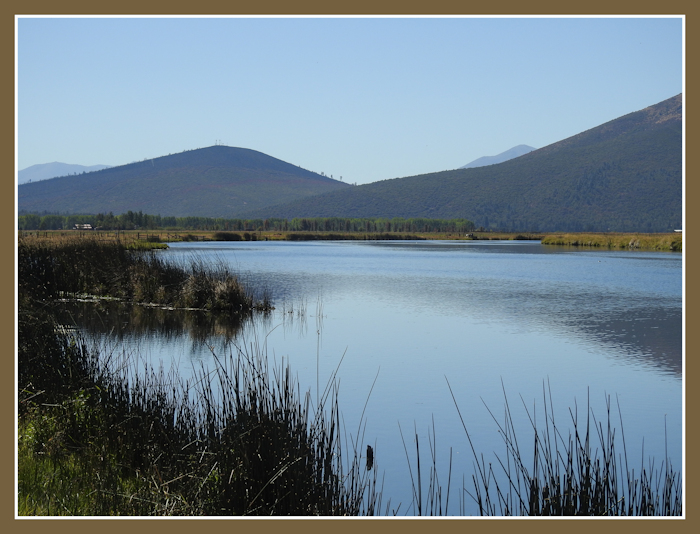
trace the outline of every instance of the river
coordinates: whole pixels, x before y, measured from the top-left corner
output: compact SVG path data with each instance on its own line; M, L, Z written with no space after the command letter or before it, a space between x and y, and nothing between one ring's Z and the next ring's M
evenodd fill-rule
M162 253L176 262L192 257L229 263L250 287L268 290L276 308L269 316L239 326L207 323L196 328L162 327L163 321L122 334L118 341L184 374L213 363L212 351L231 351L231 344L261 346L272 361L289 363L303 390L310 390L314 399L337 369L340 406L347 433L356 437L362 413L361 442L374 447L376 467L384 476L383 500L395 512L412 515L411 479L404 442L415 474L415 432L418 436L425 468L429 458L429 442L434 438L438 471L446 493L450 451L452 456L450 514L476 514L476 507L461 485L472 491L473 455L458 413L458 406L476 449L497 466L494 451L503 457L505 445L487 406L502 424L506 395L524 456L531 464L532 432L525 407L543 423L543 390L551 395L556 423L564 429L572 421L568 410L577 408L580 421L585 419L587 405L599 421L606 421L606 398L612 399L612 421L619 426L618 402L624 426L625 445L631 468L640 471L643 456L658 469L667 456L676 472L683 469L683 256L676 253L571 249L524 241L439 241L347 242L236 242L174 243ZM102 330L101 341L116 340L113 326ZM623 450L619 433L615 440L618 453Z

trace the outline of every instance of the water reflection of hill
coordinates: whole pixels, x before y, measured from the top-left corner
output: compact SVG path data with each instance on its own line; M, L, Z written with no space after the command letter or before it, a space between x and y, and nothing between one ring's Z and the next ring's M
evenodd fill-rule
M609 292L592 287L574 287L567 289L559 286L556 291L551 291L539 284L500 280L486 283L482 280L479 285L468 284L463 290L444 287L440 294L440 307L453 313L458 309L468 315L494 321L507 322L525 330L546 332L572 339L578 339L613 358L635 365L650 366L679 378L682 376L682 307L669 299L651 300L644 294Z
M678 378L682 378L682 307L664 299L651 301L643 295L633 294L622 295L616 292L609 293L588 288L588 292L575 287L569 292L561 289L556 293L549 293L540 289L513 283L502 286L500 298L490 290L477 291L473 297L479 303L483 312L531 329L545 331L571 339L578 339L615 359L631 364L657 368Z
M385 300L388 295L394 307L414 314L433 313L463 316L469 320L505 322L525 331L541 331L582 341L587 345L625 363L655 368L678 378L682 377L682 308L672 300L662 299L656 302L641 294L608 292L593 288L572 287L569 291L560 287L554 292L539 284L508 280L463 280L457 285L451 279L373 276L326 276L313 278L320 300L324 293L333 294L352 293L365 295L370 302L379 294ZM76 302L63 304L59 320L66 324L74 324L93 334L105 335L117 341L147 338L169 341L190 340L193 348L206 343L226 346L237 338L252 322L234 315L208 313L201 311L159 309L111 302L89 303ZM304 337L308 328L305 308L289 309L280 308L283 328L294 335ZM293 294L301 295L309 293L304 277L289 277L279 272L275 277L278 284ZM271 318L256 316L256 325L264 332L273 327ZM309 315L320 316L318 311L308 310Z
M395 309L414 314L438 314L463 316L468 320L479 322L504 322L524 331L540 331L581 341L597 350L630 364L654 367L679 379L682 375L682 305L673 298L650 299L647 294L599 287L591 284L566 286L532 281L476 278L453 279L434 276L362 275L358 276L325 274L321 276L292 276L277 271L273 277L280 288L293 295L309 294L311 288L320 295L362 295L367 302L390 300ZM269 278L261 278L254 283L269 283Z
M645 309L637 309L615 316L571 326L572 330L604 348L616 348L614 354L635 364L650 365L671 373L678 378L682 378L682 310L673 310L657 307L652 307Z

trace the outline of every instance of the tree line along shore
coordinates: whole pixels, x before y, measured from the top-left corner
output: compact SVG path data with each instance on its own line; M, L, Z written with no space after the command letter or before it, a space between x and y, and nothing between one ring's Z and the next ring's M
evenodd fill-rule
M156 229L119 230L99 230L87 229L65 230L19 230L19 236L32 236L54 239L68 238L79 235L105 241L123 241L132 247L149 248L165 248L167 242L208 241L299 241L322 240L521 240L540 241L544 245L624 250L647 250L681 252L683 248L683 236L681 232L664 233L526 233L483 231L474 230L467 232L446 231L414 232L382 232L352 231L343 232L307 230L303 231L258 230L243 231Z

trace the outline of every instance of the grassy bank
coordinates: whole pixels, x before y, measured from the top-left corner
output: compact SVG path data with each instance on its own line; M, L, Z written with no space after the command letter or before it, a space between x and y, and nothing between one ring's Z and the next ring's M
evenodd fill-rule
M251 233L219 232L189 234L181 240L244 241L258 240L277 241L302 241L339 240L378 241L389 240L538 240L542 238L542 234L522 233L476 232L463 233L447 232L336 232L302 231L289 232L273 231L260 231Z
M55 354L49 355L51 341L44 339L42 373L23 371L18 424L18 509L19 515L139 515L372 515L380 504L375 472L367 471L356 450L344 451L334 383L330 385L320 405L312 405L309 394L301 398L289 367L268 368L266 355L258 351L221 357L214 375L203 370L189 384L155 369L143 370L134 358L114 356L111 365L104 365L104 355L66 338L57 342Z
M32 231L18 230L18 239L27 239L50 240L57 243L75 241L81 239L106 243L117 243L131 250L154 250L167 249L167 242L170 238L179 239L179 234L164 232L157 232L145 233L141 231L82 231L60 230L39 230Z
M483 232L474 231L466 233L444 232L333 232L311 231L245 231L241 232L225 231L192 231L184 232L155 230L148 233L133 230L112 232L74 232L61 230L20 231L20 236L56 241L72 240L78 236L100 242L115 242L137 250L144 250L166 248L168 242L239 241L307 241L330 240L462 240L468 241L479 240L541 240L542 244L581 247L592 247L614 249L673 251L682 252L683 237L681 233L655 234L633 233L518 233L489 231Z
M580 247L595 247L613 249L646 250L671 251L682 252L683 237L682 233L658 234L646 234L638 233L632 234L606 233L602 234L588 233L577 233L573 234L549 234L542 238L542 245L558 245Z
M106 242L120 242L130 247L141 249L166 248L169 242L226 241L290 241L333 240L540 240L544 235L539 233L471 232L467 233L445 232L356 232L292 231L259 230L255 231L209 231L205 230L185 231L161 231L155 230L148 233L133 230L119 231L109 231L76 232L64 230L44 230L40 231L19 231L20 236L59 240L80 236Z

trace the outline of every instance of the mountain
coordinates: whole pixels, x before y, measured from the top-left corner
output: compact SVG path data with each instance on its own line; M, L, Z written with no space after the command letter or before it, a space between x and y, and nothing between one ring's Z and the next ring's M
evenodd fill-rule
M165 216L201 216L234 218L244 211L261 208L335 190L350 189L349 185L315 173L253 150L217 145L78 175L72 175L19 185L18 190L18 210L29 212L88 213L122 213L130 210Z
M666 232L682 226L682 94L657 104L624 116L561 141L499 164L482 167L454 170L376 182L247 213L247 217L384 217L467 218L486 228L517 231L621 231Z
M518 145L506 151L494 156L487 156L481 157L459 168L462 169L479 167L501 163L520 156L535 150L535 148L527 145Z
M69 164L57 162L41 164L34 165L18 171L18 184L43 180L51 178L75 174L80 174L99 170L110 167L106 165L100 165L86 166L74 164Z

